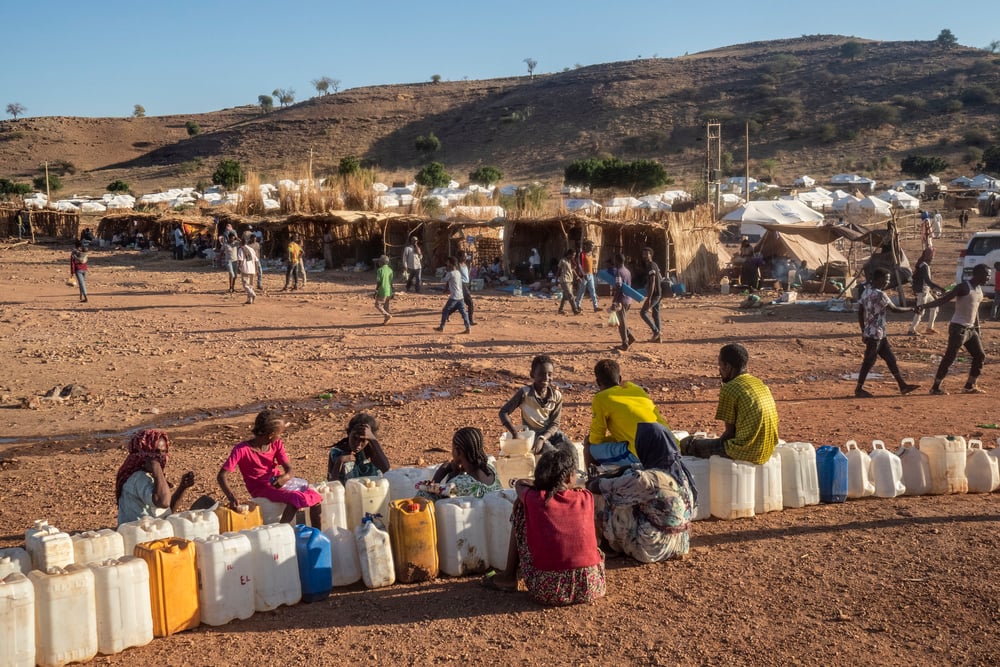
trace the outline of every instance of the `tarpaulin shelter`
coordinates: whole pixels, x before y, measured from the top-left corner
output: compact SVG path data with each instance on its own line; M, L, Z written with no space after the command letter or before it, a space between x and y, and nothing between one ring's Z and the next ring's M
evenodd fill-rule
M806 223L821 224L825 219L823 214L812 209L804 203L797 200L768 200L764 201L751 201L723 216L722 220L728 222L741 222L741 235L752 236L761 236L765 233L764 225L784 225L798 223Z

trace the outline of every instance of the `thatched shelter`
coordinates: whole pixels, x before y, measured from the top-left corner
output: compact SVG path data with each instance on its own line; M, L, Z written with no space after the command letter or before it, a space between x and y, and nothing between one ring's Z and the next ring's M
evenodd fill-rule
M0 208L0 234L9 237L18 237L18 225L20 219L22 228L21 236L30 237L32 229L36 236L52 237L71 241L79 238L80 228L80 214L76 212L69 212L50 210L40 210L17 207L5 206Z

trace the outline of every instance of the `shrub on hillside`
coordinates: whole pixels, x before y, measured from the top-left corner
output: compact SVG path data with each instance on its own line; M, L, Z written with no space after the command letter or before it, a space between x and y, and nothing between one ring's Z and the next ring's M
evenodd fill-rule
M791 54L785 53L779 53L772 56L765 65L765 70L770 73L776 75L786 73L802 66L802 61L797 57Z
M964 164L971 165L979 164L982 162L984 153L983 149L974 146L970 146L964 151L962 159Z
M851 60L854 60L864 54L865 48L864 44L855 40L849 40L840 46L839 50L841 57Z
M199 124L192 120L188 120L185 125L187 132L189 136L196 136L201 133L201 129Z
M858 122L863 126L873 128L877 128L886 125L894 125L900 123L900 116L899 111L896 107L886 104L875 104L862 109L858 112Z
M0 178L0 197L6 199L12 196L23 196L29 194L32 190L32 186L27 183L18 183L5 178Z
M981 128L971 128L963 133L963 140L966 145L971 146L975 146L986 147L990 142L990 136L988 132Z
M900 171L915 178L923 178L934 173L939 173L947 170L949 166L948 162L941 158L934 156L909 155L902 160L900 164Z
M119 179L111 182L107 187L107 191L113 193L125 193L129 192L130 188L129 184Z
M944 102L943 108L945 112L950 113L956 113L962 111L964 107L964 105L961 100L957 99L951 99Z
M441 143L440 141L433 132L429 132L427 136L421 135L417 137L414 143L415 148L421 153L428 154L438 151L441 147Z
M622 142L621 146L623 152L632 154L651 153L665 153L669 148L672 133L670 129L652 130L642 134L626 137Z
M890 99L891 103L901 107L910 111L916 111L923 110L926 106L926 100L919 96L895 95Z
M994 144L988 148L983 152L982 161L985 171L995 174L1000 173L1000 144Z
M965 106L974 106L991 105L997 102L997 95L989 88L982 85L977 85L968 88L961 93L959 98Z
M837 127L835 124L827 122L820 125L816 130L819 141L826 143L830 143L837 139L838 133Z
M47 185L49 191L54 192L62 189L63 185L62 179L58 174L50 173L48 177L48 182L46 182L46 176L42 175L35 177L32 182L35 190L42 192L45 192Z
M338 174L341 176L360 173L362 168L361 160L357 157L352 155L341 158L338 167Z

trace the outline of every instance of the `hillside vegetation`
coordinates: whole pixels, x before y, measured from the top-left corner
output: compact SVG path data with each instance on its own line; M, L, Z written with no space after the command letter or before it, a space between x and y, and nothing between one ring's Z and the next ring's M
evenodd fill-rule
M97 193L119 178L138 192L207 181L221 158L235 158L267 180L302 177L311 157L316 175L333 172L342 156L356 155L376 165L382 180L410 180L427 157L414 147L416 137L434 132L442 146L433 156L459 181L481 164L498 166L510 181L540 180L558 186L565 166L574 159L612 155L628 160L645 158L659 160L680 185L691 187L700 179L705 159L704 120L722 120L724 149L734 154L734 170L742 172L744 127L750 122L752 172L786 183L804 172L822 179L836 171L857 171L883 180L900 178L898 162L911 152L946 158L952 174L972 173L985 148L1000 141L1000 56L961 46L943 50L933 42L875 42L823 35L733 46L672 59L648 59L591 66L553 74L503 79L391 85L351 89L264 113L255 105L185 116L130 118L31 117L0 122L0 177L29 182L47 160L62 174L66 192ZM193 120L202 132L190 137L186 127Z

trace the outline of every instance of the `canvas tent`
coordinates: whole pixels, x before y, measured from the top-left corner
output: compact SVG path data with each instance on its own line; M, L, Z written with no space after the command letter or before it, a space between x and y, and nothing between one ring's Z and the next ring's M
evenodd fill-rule
M765 231L763 224L781 224L806 223L821 224L824 220L823 214L812 209L802 202L795 200L784 200L774 201L766 200L749 202L725 215L723 221L741 223L740 230L741 234L750 237L762 237Z
M756 247L765 258L784 257L800 261L805 260L809 267L815 268L827 263L841 263L847 268L848 262L847 258L830 242L824 242L808 236L795 233L788 233L783 227L776 225L770 225Z

